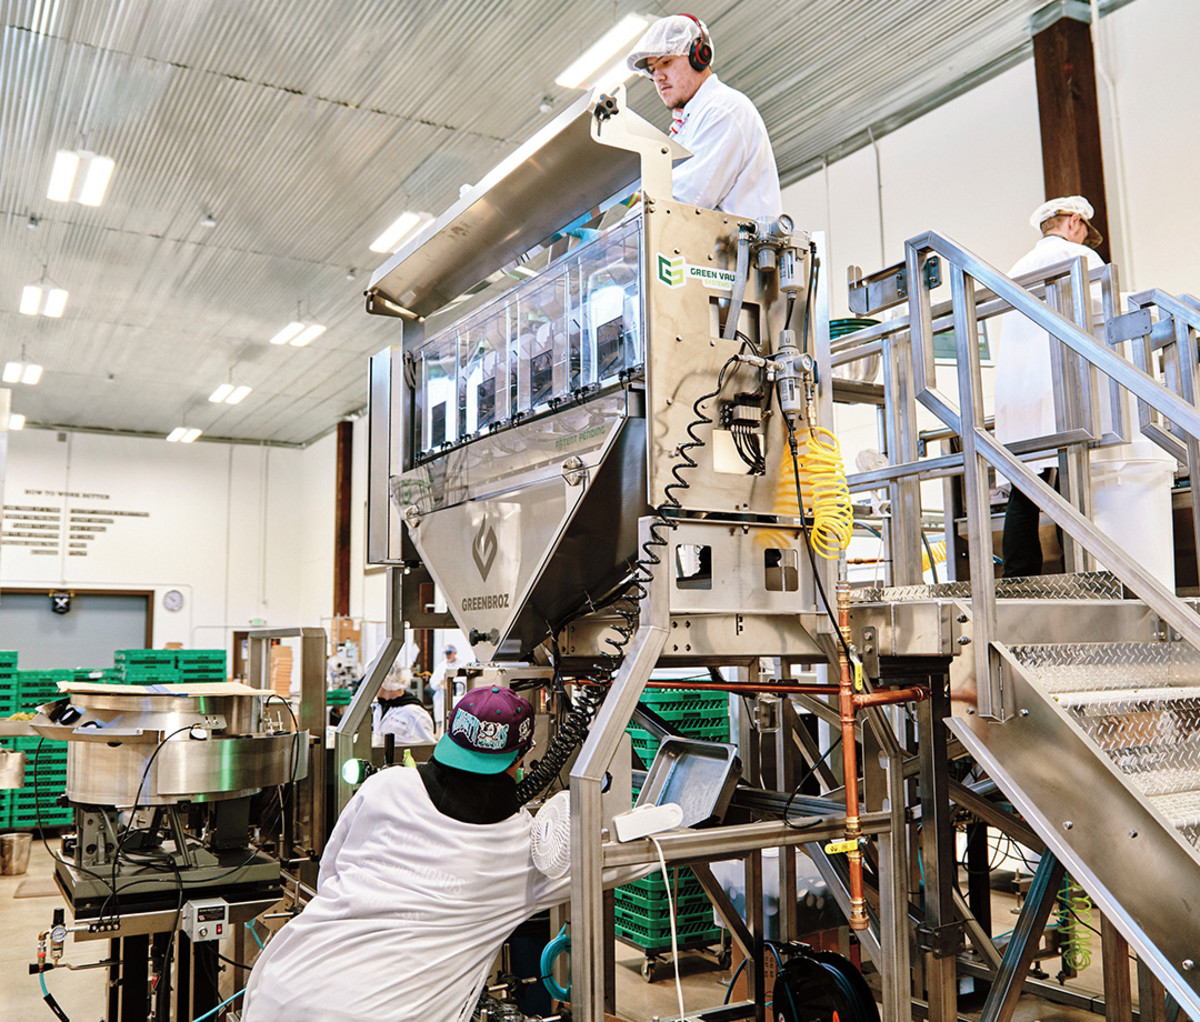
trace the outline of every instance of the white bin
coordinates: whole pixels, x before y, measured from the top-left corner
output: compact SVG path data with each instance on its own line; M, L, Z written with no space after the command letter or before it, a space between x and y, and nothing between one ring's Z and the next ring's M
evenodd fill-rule
M1176 465L1175 460L1150 441L1143 438L1128 444L1094 450L1091 457L1091 472L1094 524L1122 547L1124 551L1170 591L1175 589L1174 552L1171 500L1171 493Z

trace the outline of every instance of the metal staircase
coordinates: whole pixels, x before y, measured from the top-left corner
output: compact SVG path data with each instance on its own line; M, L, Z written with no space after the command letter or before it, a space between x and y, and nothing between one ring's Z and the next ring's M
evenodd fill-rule
M927 284L906 295L908 313L833 351L834 366L881 354L885 368L884 420L890 465L850 479L853 491L887 488L891 509L892 587L856 593L855 628L867 661L924 654L949 656L953 714L945 723L1047 847L1015 935L995 970L981 1022L1004 1022L1011 1017L1065 868L1085 889L1104 916L1105 942L1118 949L1104 970L1115 977L1108 1018L1130 1017L1127 942L1161 985L1143 989L1142 1019L1163 1018L1163 988L1192 1019L1200 1019L1200 627L1195 605L1179 599L1091 522L1088 448L1130 439L1134 406L1142 434L1170 451L1200 479L1197 349L1200 316L1193 301L1149 291L1131 298L1125 315L1117 308L1118 285L1111 267L1089 278L1080 260L1015 282L945 238L931 234L909 241L905 265L851 284L869 297L887 293L890 272ZM1033 319L1060 343L1055 368L1060 433L1005 448L986 429L976 336L978 320L1005 312ZM993 466L1028 493L1064 532L1069 575L1029 579L994 579L987 477ZM906 522L919 519L919 480L961 475L971 578L936 586L920 585L920 533ZM932 335L950 327L957 340L957 394L939 391L934 380ZM939 418L962 451L929 452L914 425L918 403ZM1063 495L1042 483L1020 460L1037 452L1058 453ZM953 298L935 307L929 298L931 267L950 276ZM1103 285L1105 329L1094 337L1090 295ZM1112 401L1107 427L1100 426L1099 404ZM1089 571L1098 562L1112 567L1112 574Z

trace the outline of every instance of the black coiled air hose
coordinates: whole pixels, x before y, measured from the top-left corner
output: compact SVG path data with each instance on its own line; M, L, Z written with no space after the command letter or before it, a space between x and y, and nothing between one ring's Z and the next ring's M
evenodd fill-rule
M549 744L544 757L523 777L516 790L518 802L523 805L533 799L556 778L576 748L587 736L592 721L602 702L637 625L638 604L647 594L654 567L662 562L656 550L669 546L663 531L676 528L672 513L683 509L675 492L688 489L689 485L682 473L698 466L689 452L705 446L705 441L694 429L714 422L699 406L721 393L727 371L739 360L734 356L727 360L719 372L716 388L698 398L692 406L695 417L686 430L689 439L678 447L676 453L680 461L670 470L674 481L664 486L664 499L654 510L655 519L650 526L650 536L642 545L642 556L634 563L632 576L625 592L611 604L622 622L611 625L618 638L607 638L601 653L603 664L595 684L585 686Z

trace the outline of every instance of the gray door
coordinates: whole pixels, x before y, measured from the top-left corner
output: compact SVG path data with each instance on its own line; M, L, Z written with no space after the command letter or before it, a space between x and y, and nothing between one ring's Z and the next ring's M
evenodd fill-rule
M28 593L6 591L0 594L0 650L18 650L18 669L100 668L113 667L113 650L146 647L148 594L103 594L75 593L67 614L53 614L48 592Z

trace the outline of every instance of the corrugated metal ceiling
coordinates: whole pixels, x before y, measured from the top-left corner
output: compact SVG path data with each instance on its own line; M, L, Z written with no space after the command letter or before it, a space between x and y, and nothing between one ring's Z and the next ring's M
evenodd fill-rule
M39 387L16 386L13 406L33 424L165 433L181 422L204 428L206 436L283 443L304 443L364 404L366 356L395 339L395 323L364 314L360 291L380 257L368 251L369 242L405 208L438 213L575 96L551 84L563 67L626 12L670 13L664 2L545 0L0 0L0 362L26 355L46 368ZM711 25L721 76L758 101L786 181L971 80L1028 52L1028 19L1044 0L876 0L862 3L699 0L692 8ZM61 148L89 150L115 158L116 168L105 202L95 209L45 198L54 152ZM55 320L18 314L21 286L41 280L71 291L65 317ZM308 349L270 347L268 338L297 315L329 326ZM228 378L256 388L238 407L211 405L206 396ZM647 83L630 86L636 108L658 124L667 119Z

